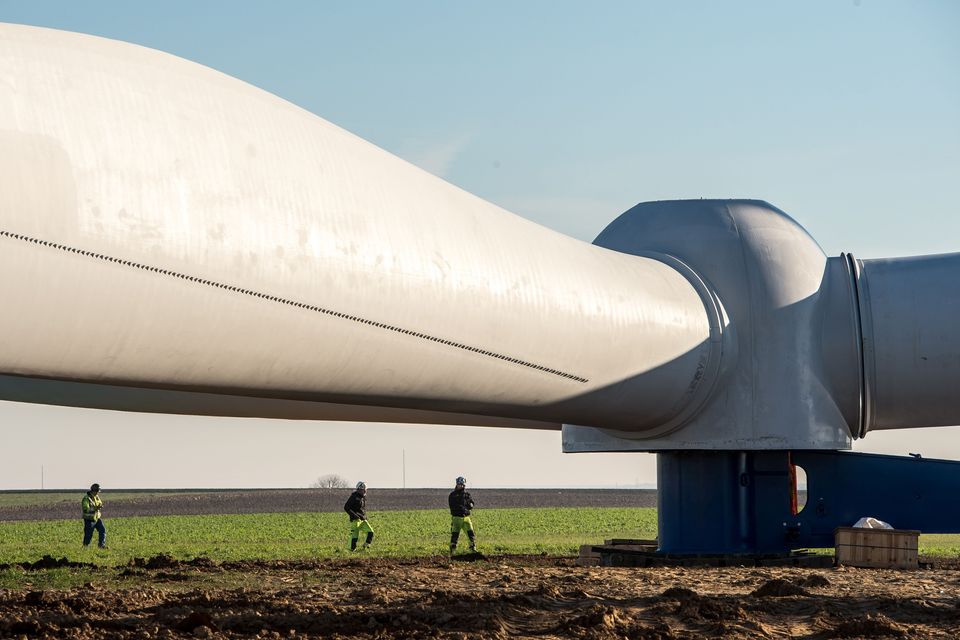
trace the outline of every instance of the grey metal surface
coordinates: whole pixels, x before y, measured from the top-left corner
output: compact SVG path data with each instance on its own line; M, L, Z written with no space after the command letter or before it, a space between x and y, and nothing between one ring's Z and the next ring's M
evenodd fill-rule
M857 417L858 379L848 276L842 266L829 261L807 232L783 212L763 202L744 200L694 200L643 203L623 214L600 234L595 243L625 252L658 252L673 255L692 267L716 293L727 316L728 325L723 343L723 368L709 402L674 436L642 439L583 426L565 425L563 439L565 451L598 451L699 449L760 450L765 449L850 448L852 426L847 420ZM837 315L841 323L824 329L823 320ZM825 354L824 332L834 346Z
M864 430L953 425L960 424L960 253L894 259L858 261L858 284L865 345L864 380L869 404Z

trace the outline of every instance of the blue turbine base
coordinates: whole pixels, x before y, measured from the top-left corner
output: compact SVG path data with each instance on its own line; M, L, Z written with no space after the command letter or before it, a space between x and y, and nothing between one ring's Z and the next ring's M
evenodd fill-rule
M836 527L850 526L861 517L870 516L884 520L899 529L914 529L930 533L960 533L960 462L845 452L802 451L765 451L725 452L686 451L658 453L658 516L660 552L675 554L748 554L785 553L798 548L833 547ZM797 514L792 511L793 480L791 464L802 467L807 477L807 502Z

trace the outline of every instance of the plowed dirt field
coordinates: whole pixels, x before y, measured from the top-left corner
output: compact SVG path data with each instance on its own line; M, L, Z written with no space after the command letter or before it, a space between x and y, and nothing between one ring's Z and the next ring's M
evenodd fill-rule
M206 490L162 496L151 494L141 497L129 496L121 501L111 501L110 491L102 493L110 518L145 516L315 512L340 512L352 489L257 489L253 490ZM656 507L656 490L632 489L470 489L484 509L544 507ZM446 508L449 489L374 489L367 494L367 509L372 512ZM8 506L0 505L0 521L55 520L77 518L84 490L78 490L62 502Z
M664 568L640 569L577 567L572 558L524 557L386 559L367 556L338 561L214 563L208 560L182 562L159 556L121 569L101 569L105 585L62 591L36 591L28 587L0 592L0 637L95 638L251 637L414 638L649 638L960 638L960 572L951 567L904 572L882 570L769 568Z

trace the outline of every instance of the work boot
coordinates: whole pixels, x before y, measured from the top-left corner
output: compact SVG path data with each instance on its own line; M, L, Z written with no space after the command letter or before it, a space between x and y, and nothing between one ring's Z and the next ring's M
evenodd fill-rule
M455 555L456 547L456 545L450 545L449 550L449 556L452 557Z

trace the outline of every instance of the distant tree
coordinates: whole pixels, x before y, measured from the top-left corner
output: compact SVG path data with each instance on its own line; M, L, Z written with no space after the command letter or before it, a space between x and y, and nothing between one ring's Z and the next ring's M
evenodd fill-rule
M321 476L315 481L311 483L310 488L333 488L340 489L349 488L350 484L348 480L338 474L326 474Z

